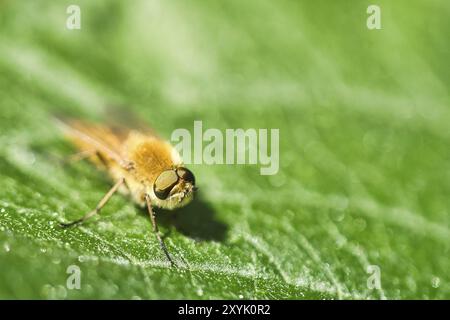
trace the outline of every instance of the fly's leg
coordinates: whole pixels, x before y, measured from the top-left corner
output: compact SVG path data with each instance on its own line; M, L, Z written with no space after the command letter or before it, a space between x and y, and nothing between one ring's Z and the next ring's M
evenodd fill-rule
M60 223L61 227L69 227L74 225L79 224L87 220L96 214L100 213L101 210L106 204L113 195L119 188L121 185L125 183L125 179L123 178L122 178L109 190L99 202L94 210L91 211L86 214L81 218L77 220L67 223Z
M70 155L66 160L65 159L66 163L71 164L88 158L97 154L95 150L86 150Z
M75 153L66 157L62 158L60 156L54 155L53 157L57 160L60 165L72 165L77 162L91 158L98 160L100 165L103 165L103 167L108 168L108 162L106 158L104 157L102 153L97 150L93 149L95 150L86 150Z
M132 161L126 160L122 160L120 163L121 167L128 171L131 171L135 169L135 163Z
M156 236L161 248L169 261L172 267L176 267L176 265L170 256L166 246L164 242L159 233L158 224L157 226L156 218L155 214L152 208L151 203L150 197L146 194L145 197L146 202L151 221L153 226L153 230Z
M85 150L73 154L68 156L62 156L58 154L54 153L49 153L49 155L53 161L54 161L60 166L64 166L71 165L77 162L88 158L96 155L96 151L94 150Z

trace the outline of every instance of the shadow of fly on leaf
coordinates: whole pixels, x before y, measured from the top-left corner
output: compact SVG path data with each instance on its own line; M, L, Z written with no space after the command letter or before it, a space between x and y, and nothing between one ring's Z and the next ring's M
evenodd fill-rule
M227 234L228 226L224 223L216 218L214 209L201 198L201 191L196 192L196 199L190 205L175 211L160 210L159 223L164 226L174 226L178 232L197 241L217 241L221 242L225 240Z
M55 120L66 136L75 146L79 152L72 157L72 161L87 159L99 168L107 172L113 182L112 186L99 201L96 207L77 220L60 224L64 228L71 227L82 223L100 212L114 194L118 192L128 196L138 205L147 208L153 227L154 232L162 250L172 266L176 266L168 251L163 239L159 233L156 217L153 207L171 210L183 207L192 201L196 189L195 178L192 172L184 167L180 155L173 147L150 130L137 130L114 125L95 124L74 119L57 118Z

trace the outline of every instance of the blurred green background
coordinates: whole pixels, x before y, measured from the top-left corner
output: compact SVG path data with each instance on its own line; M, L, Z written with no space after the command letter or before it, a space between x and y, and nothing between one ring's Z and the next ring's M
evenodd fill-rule
M235 299L363 299L450 298L450 231L449 227L450 155L449 57L450 3L444 0L422 1L255 1L23 1L1 0L0 13L0 298L71 299L75 298L188 299L230 298ZM175 128L192 128L194 120L202 120L205 128L280 128L280 172L274 176L260 176L258 166L191 166L201 187L198 200L175 214L160 211L161 227L170 251L181 267L170 270L156 242L147 215L121 195L113 198L100 217L76 229L60 230L55 221L76 218L93 207L109 187L109 181L86 162L63 166L58 159L75 152L62 138L50 116L55 113L68 113L83 118L102 120L109 104L123 106L168 139ZM66 30L66 8L72 3L81 7L81 30ZM371 3L381 6L382 30L368 30L366 9ZM67 289L68 266L77 265L81 271L81 290ZM382 289L370 289L367 284L371 264L380 267Z

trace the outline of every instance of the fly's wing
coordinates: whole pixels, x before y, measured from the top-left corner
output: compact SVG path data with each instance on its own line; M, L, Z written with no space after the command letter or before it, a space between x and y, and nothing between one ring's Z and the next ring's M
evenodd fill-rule
M153 130L145 126L134 118L131 122L128 115L128 119L122 117L123 120L118 124L117 117L113 117L114 122L109 118L107 124L96 124L74 119L57 118L59 125L63 130L67 136L81 152L93 154L91 160L96 164L110 167L112 161L122 167L126 168L130 166L135 168L134 173L141 179L147 179L153 181L157 173L175 166L182 165L182 160L177 150L167 142L156 135ZM132 127L127 127L122 124L128 124L133 121Z
M128 130L124 128L116 128L82 121L73 119L63 119L59 118L55 120L64 133L74 144L81 152L96 154L109 161L113 161L119 164L123 164L127 162L127 156L123 147L123 143L127 138L131 130Z

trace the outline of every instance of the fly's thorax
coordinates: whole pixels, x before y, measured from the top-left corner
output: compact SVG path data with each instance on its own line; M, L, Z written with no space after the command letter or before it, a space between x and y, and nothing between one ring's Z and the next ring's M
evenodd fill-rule
M131 160L134 164L134 173L137 179L142 180L147 180L153 183L158 177L161 172L180 165L179 159L177 159L175 150L171 145L164 141L156 139L148 139L142 140L138 134L134 136L130 136L129 141L127 141L127 158Z

